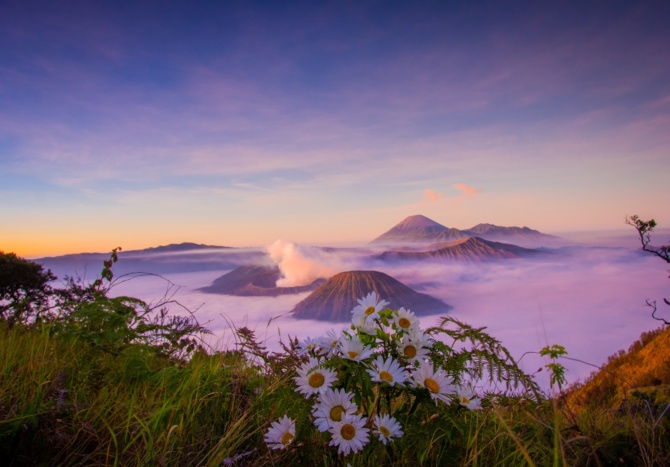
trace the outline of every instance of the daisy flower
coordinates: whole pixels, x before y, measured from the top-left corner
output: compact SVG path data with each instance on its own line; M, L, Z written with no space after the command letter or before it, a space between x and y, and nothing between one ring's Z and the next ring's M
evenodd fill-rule
M438 399L448 403L448 395L454 393L454 387L450 384L451 380L445 373L440 370L436 371L428 365L423 365L414 372L412 377L414 386L418 388L427 388L431 397L435 401L436 405Z
M387 414L382 416L378 415L375 416L375 428L374 433L378 435L381 442L385 445L387 441L394 441L390 438L397 437L402 437L403 435L402 427L396 419Z
M469 409L470 410L477 410L481 408L481 402L471 388L467 387L459 386L456 389L456 394L458 401L460 405Z
M319 345L319 339L314 339L310 337L306 337L299 345L299 349L298 355L303 355L315 350Z
M367 370L374 382L384 382L393 386L396 384L403 384L407 376L406 371L400 367L399 363L391 357L385 360L384 360L380 354L371 365L371 369Z
M357 361L361 361L371 356L373 352L371 348L364 346L358 338L354 337L350 339L343 339L340 343L340 349L344 357L351 360Z
M428 348L432 347L433 343L433 339L429 335L424 333L417 325L416 327L410 328L407 334L411 340L418 341L422 341L423 343L422 345Z
M334 371L324 368L320 368L321 364L321 360L314 358L310 358L308 362L304 364L297 370L298 376L293 378L298 387L297 391L304 394L307 399L311 394L322 393L332 385L337 379L337 375Z
M344 415L341 421L334 423L330 430L332 437L329 446L338 446L338 453L346 455L352 452L359 452L369 441L369 429L364 427L366 420L362 415Z
M326 335L319 338L318 343L320 349L319 353L322 355L331 356L335 353L338 347L340 341L340 337L337 334L334 329L330 329L326 334Z
M418 327L418 319L414 313L401 307L397 311L394 315L393 321L394 321L398 329L403 331L408 332Z
M353 397L353 393L347 393L344 389L336 390L328 389L321 394L319 401L314 407L313 414L315 418L314 423L317 428L321 433L327 431L332 427L335 422L341 422L344 415L353 415L357 410L356 404L352 401Z
M277 421L273 422L265 435L265 443L272 449L285 449L292 443L295 438L295 421L285 415Z
M368 323L363 315L361 315L352 317L352 321L354 329L368 335L375 336L377 331L377 329L374 322Z
M433 344L429 341L418 339L414 339L409 335L404 335L398 345L398 351L401 357L410 362L420 362L422 359L427 357L429 353L428 348Z
M385 309L389 302L380 299L374 291L363 298L357 300L358 305L351 310L352 315L357 316L362 316L369 322L370 322L379 316L379 312Z

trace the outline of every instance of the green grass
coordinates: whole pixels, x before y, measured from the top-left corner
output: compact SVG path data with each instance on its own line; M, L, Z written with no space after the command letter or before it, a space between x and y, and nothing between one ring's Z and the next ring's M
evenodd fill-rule
M0 327L0 457L10 465L222 465L224 459L238 459L233 465L413 465L458 466L527 465L550 466L577 465L670 465L670 416L659 417L664 406L633 398L613 407L590 407L573 413L559 401L509 397L487 402L483 410L472 412L460 407L440 404L436 407L421 408L402 421L406 435L387 446L372 441L363 452L342 458L327 443L327 437L306 421L311 409L309 402L294 390L292 378L298 358L264 362L246 357L249 352L197 353L189 360L169 359L142 345L129 345L115 356L79 340L51 335L48 326L38 330L15 327L10 330ZM262 439L270 423L286 413L298 420L296 441L286 451L270 451Z

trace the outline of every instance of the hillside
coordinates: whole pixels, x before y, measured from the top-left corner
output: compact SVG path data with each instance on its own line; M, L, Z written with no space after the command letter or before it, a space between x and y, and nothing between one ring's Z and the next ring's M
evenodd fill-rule
M291 312L297 319L311 319L338 322L351 321L351 311L357 304L357 300L374 291L383 299L389 302L389 307L395 309L403 307L412 311L419 316L435 314L446 312L452 308L440 300L425 294L417 292L388 275L377 271L351 271L337 274L330 279L302 301L297 304Z
M474 237L451 243L446 246L426 251L387 251L375 257L385 261L394 261L411 260L418 261L423 260L456 261L478 262L536 256L550 253L542 251L523 248L515 245L489 241L477 237Z
M289 287L277 287L276 282L282 277L281 272L278 267L263 266L257 265L243 265L215 279L211 285L197 290L204 292L224 295L247 296L275 296L300 293L314 290L324 283L326 279L319 279L305 286Z
M614 407L634 390L645 393L653 400L659 403L670 403L670 328L659 328L659 329L645 333L626 352L622 350L611 356L601 370L593 373L584 383L570 390L566 397L566 401L572 408L581 408L589 406L608 407Z

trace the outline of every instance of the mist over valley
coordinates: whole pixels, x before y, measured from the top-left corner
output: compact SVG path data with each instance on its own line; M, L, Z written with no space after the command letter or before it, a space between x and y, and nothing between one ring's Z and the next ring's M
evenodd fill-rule
M659 322L652 320L645 300L661 300L667 293L667 272L663 263L633 247L605 246L546 235L528 228L483 227L466 232L448 228L422 216L412 216L366 245L349 248L318 247L279 240L263 248L232 248L207 245L184 244L133 251L121 251L113 272L119 281L112 294L137 296L153 304L168 296L196 313L197 319L213 332L207 339L213 347L228 346L236 342L231 327L250 327L269 349L279 350L279 339L313 337L346 327L352 300L351 291L334 278L345 273L372 289L375 285L364 281L385 280L377 291L394 309L403 306L418 314L423 328L434 325L444 313L477 327L486 326L489 333L502 341L530 374L545 363L532 353L549 344L565 345L570 357L599 365L614 352L631 344L642 331L658 328ZM92 280L98 273L107 254L97 253L45 258L37 260L61 278L67 275ZM594 368L578 362L566 362L570 382L587 376ZM361 276L362 272L373 271L375 277Z

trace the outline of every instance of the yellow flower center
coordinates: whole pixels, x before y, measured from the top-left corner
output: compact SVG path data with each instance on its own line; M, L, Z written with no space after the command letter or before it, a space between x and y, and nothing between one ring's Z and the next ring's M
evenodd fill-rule
M329 414L331 419L338 422L341 421L344 410L343 406L339 405L337 406L336 406L331 409Z
M368 316L374 313L375 313L376 309L374 306L371 306L367 308L364 313L367 317Z
M404 318L400 318L398 321L399 326L404 329L407 329L411 327L411 323L409 319L402 317Z
M431 392L434 393L439 393L440 389L440 387L438 383L434 380L430 378L426 378L424 382L425 387Z
M392 433L384 426L380 426L379 429L380 433L385 436L387 437Z
M379 378L384 381L389 382L389 383L394 381L393 377L389 372L385 371L381 371L379 374Z
M323 374L318 372L313 374L309 377L308 381L309 385L313 388L317 388L321 387L324 383L325 382L325 378Z
M356 434L356 430L354 426L350 424L346 424L342 425L341 430L340 430L342 438L348 441L354 438Z
M347 353L350 359L355 359L359 354L358 352L352 351L348 351Z
M281 439L281 443L286 446L287 445L293 440L294 436L289 432L285 432L282 437Z
M412 345L409 345L404 348L404 353L405 357L409 358L413 358L417 356L417 351L416 347Z
M466 405L470 403L470 401L467 397L463 396L461 398L461 403Z

